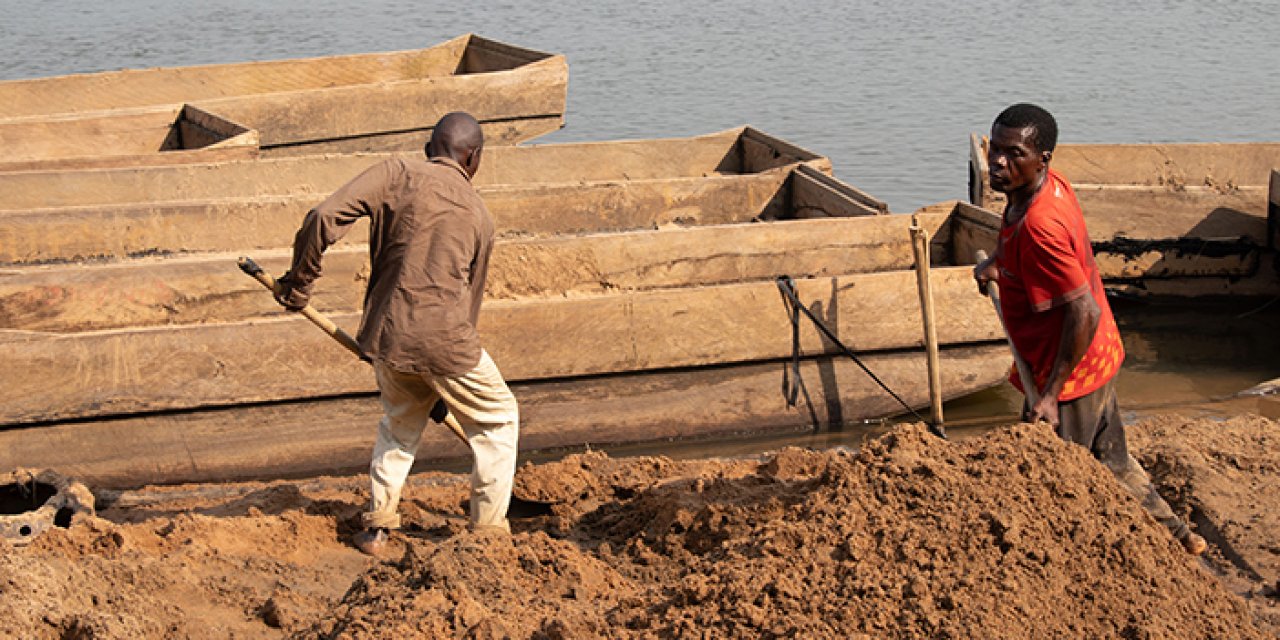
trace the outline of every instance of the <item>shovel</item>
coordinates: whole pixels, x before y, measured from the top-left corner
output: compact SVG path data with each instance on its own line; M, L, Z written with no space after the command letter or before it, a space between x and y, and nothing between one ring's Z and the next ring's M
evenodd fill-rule
M360 359L369 362L353 337L308 304L300 313ZM522 499L513 494L507 517L525 518L551 514L554 503L550 502ZM470 451L470 442L462 427L449 411L443 400L438 400L430 414L431 419L445 425ZM278 288L275 279L261 268L251 257L240 257L236 263L243 272L256 280L274 294Z
M999 288L995 281L987 282L987 293L991 300L1000 321L1014 359L1019 379L1022 384L1026 398L1029 407L1034 407L1039 400L1040 396L1034 380L1029 364L1022 358L1009 335L1004 320L1000 303ZM976 261L980 263L988 259L986 251L978 250L975 255Z

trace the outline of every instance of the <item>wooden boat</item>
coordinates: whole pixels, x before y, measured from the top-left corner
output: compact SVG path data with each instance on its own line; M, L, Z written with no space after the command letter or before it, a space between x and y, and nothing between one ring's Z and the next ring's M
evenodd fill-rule
M185 108L194 108L256 134L257 140L240 139L233 147L245 157L320 153L420 149L430 128L447 111L468 110L480 120L492 144L515 144L563 127L568 68L562 56L528 50L467 34L436 46L420 50L248 63L119 71L0 82L0 140L7 152L0 170L165 164L227 158L229 149L214 153L209 138L179 136L181 120L172 117ZM127 144L118 144L128 130L139 134Z
M260 145L259 132L191 105L176 104L163 106L113 111L108 114L86 117L76 114L6 119L0 121L0 148L6 149L6 159L0 161L0 171L33 169L43 167L65 168L139 162L149 160L158 163L174 163L242 159L258 157Z
M815 309L876 373L915 407L928 403L921 327L905 216L888 216L863 202L864 195L807 164L792 164L760 173L632 181L637 184L691 181L735 204L716 215L674 216L641 200L576 224L568 236L555 209L572 193L568 189L538 203L549 212L524 222L526 234L504 238L495 252L492 282L481 327L486 345L522 400L522 447L540 448L832 426L901 410L854 365L832 357L834 350L811 326L801 327L802 371L808 400L789 408L779 391L791 350L791 330L773 277L785 272L796 277L801 301ZM44 298L45 321L31 314L0 334L0 358L24 375L7 386L0 407L0 464L52 465L102 486L347 470L365 465L372 431L352 424L374 424L378 410L371 371L301 319L273 308L264 291L249 301L252 283L233 270L233 254L143 258L110 263L16 267L3 299ZM997 227L994 214L953 202L919 215L934 237L934 296L940 319L944 387L949 398L997 384L1007 371L1008 359L996 318L974 288L965 256L990 245ZM317 298L340 325L356 328L362 246L334 247ZM131 311L129 300L166 284L168 271L180 287L209 282L199 304L147 301ZM496 211L503 194L515 201L558 185L491 185L485 195ZM424 437L423 460L460 455L445 432ZM279 241L263 260L278 270L287 256ZM613 189L615 182L576 184L578 192ZM115 317L83 324L76 317ZM161 319L165 304L177 314ZM683 225L653 224L677 218Z
M790 354L790 327L771 275L784 268L796 276L802 302L817 309L873 370L915 408L928 403L922 340L906 231L909 216L861 216L549 238L503 243L494 265L561 251L589 271L599 265L582 255L609 256L630 268L613 265L613 280L562 283L557 269L521 270L521 294L488 301L482 328L486 343L521 399L523 448L542 448L791 429L828 428L902 410L862 372L840 357L807 325L800 329L807 400L789 408L779 392ZM372 431L352 424L375 424L378 410L370 371L296 316L283 315L256 304L245 307L252 320L237 320L229 310L191 310L184 323L67 333L5 332L0 351L23 380L13 380L13 397L29 400L6 405L0 464L39 461L104 485L345 471L364 465ZM968 266L941 266L992 242L994 215L957 203L950 210L925 212L922 224L935 231L934 305L941 310L942 380L948 399L1001 383L1010 361L989 305L974 290ZM700 247L701 253L684 257L692 277L656 280L639 247L674 247ZM423 461L461 455L444 431L428 431ZM338 323L355 329L356 312L334 311ZM117 292L112 300L127 300L140 286ZM635 256L618 255L617 247L637 246ZM200 313L220 322L191 323ZM289 434L305 434L300 446ZM795 246L776 243L790 236Z
M13 195L0 204L0 264L27 264L214 251L238 251L287 247L303 214L341 184L388 155L335 155L158 167L0 173L0 190ZM828 192L812 186L831 183L829 160L746 127L707 136L659 140L489 148L477 182L502 232L540 234L651 227L664 224L732 222L769 215L770 201L796 189L801 201L809 194L821 200ZM885 213L886 204L843 183L835 191L865 213ZM806 171L793 174L787 167L802 162Z
M1276 227L1275 214L1267 215L1268 178L1273 168L1280 165L1280 143L1239 143L1231 144L1058 144L1051 165L1072 182L1083 209L1098 263L1109 289L1119 294L1190 296L1215 295L1275 296L1280 293L1273 241L1269 247L1268 227ZM985 138L971 136L970 202L997 212L1003 208L1003 196L989 187Z
M371 165L394 156L421 157L421 147L408 152L328 154L177 165L0 173L1 211L77 206L242 198L300 194L324 197ZM745 125L706 135L673 138L488 147L475 182L478 186L536 183L569 183L703 177L757 173L802 162L830 175L832 165L827 158Z

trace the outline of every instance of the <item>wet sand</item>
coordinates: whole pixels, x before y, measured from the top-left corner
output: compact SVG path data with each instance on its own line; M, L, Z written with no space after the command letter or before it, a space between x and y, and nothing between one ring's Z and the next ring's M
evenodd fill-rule
M1039 426L1017 425L951 441L936 440L919 425L902 425L858 448L816 451L791 447L761 456L681 461L659 456L616 458L594 451L520 469L518 495L558 502L552 515L515 521L512 537L471 533L465 525L466 476L434 471L412 476L402 509L406 523L383 560L367 558L348 546L366 492L361 475L272 482L152 487L100 495L99 518L46 533L24 549L0 544L0 635L37 638L212 637L335 637L604 638L627 637L1176 637L1265 638L1280 634L1280 552L1272 534L1280 522L1279 423L1245 413L1227 419L1168 413L1130 425L1132 447L1168 500L1211 544L1203 558L1189 557L1082 448L1067 445Z

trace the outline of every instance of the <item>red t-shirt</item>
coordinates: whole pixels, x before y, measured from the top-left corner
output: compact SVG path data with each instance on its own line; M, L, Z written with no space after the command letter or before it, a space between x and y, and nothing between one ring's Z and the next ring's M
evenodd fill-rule
M1058 401L1068 401L1084 396L1101 387L1117 373L1124 358L1124 349L1095 262L1081 208L1069 183L1051 168L1042 187L1032 200L1024 217L1014 225L1002 225L996 254L1002 313L1013 344L1031 368L1038 388L1043 390L1058 352L1065 316L1065 304L1085 295L1092 295L1101 312L1098 327L1088 350L1063 387ZM1018 388L1023 389L1014 369L1009 380Z

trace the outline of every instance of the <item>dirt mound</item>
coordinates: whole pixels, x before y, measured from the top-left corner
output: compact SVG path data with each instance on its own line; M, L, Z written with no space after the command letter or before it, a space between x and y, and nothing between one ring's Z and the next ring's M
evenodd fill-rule
M412 541L400 561L384 565L357 581L331 619L307 631L328 637L458 637L481 638L527 637L600 638L611 636L607 612L638 592L630 580L575 544L538 532L514 536L465 533L437 543Z
M615 459L595 451L520 470L516 487L525 497L557 501L554 516L515 521L512 537L466 530L465 476L431 473L412 478L405 497L405 530L393 536L392 554L382 563L360 556L345 541L365 497L362 478L150 488L107 499L98 519L48 533L23 549L0 544L0 637L455 637L482 638L752 637L977 637L1264 638L1280 629L1265 611L1232 593L1230 580L1248 573L1229 557L1238 556L1259 579L1241 578L1245 597L1261 601L1275 566L1263 531L1273 530L1276 423L1244 420L1223 430L1174 418L1135 427L1134 446L1177 505L1195 516L1198 527L1217 526L1210 558L1236 571L1221 581L1186 554L1082 448L1064 444L1045 428L1022 424L964 441L941 441L918 426L902 427L854 452L786 449L760 460L673 461L662 457Z
M1248 610L1195 565L1082 448L1067 446L1040 428L1023 425L970 443L954 444L935 439L921 429L899 429L852 456L828 454L825 469L811 479L783 480L763 474L744 480L666 488L647 493L629 505L613 505L583 522L625 549L624 557L664 584L649 607L617 615L625 627L681 636L710 628L715 636L898 637L1264 637L1250 628Z
M71 528L50 530L24 549L0 554L0 637L49 638L227 637L236 635L257 637L278 627L301 626L303 618L295 612L327 608L341 596L350 578L332 585L332 571L355 572L371 563L339 541L333 517L308 514L296 507L280 515L266 515L252 507L241 517L218 517L188 513L148 519L136 524L117 524L98 517Z
M1206 559L1215 573L1256 608L1273 629L1280 629L1280 542L1275 535L1280 529L1280 443L1280 424L1252 414L1223 421L1163 416L1130 426L1130 441L1139 458L1174 509L1184 515L1211 544Z
M1043 428L1022 425L964 445L940 441L918 427L900 429L853 454L787 451L745 473L743 464L660 480L661 473L638 475L651 483L632 497L616 497L581 515L560 541L539 530L504 539L410 539L403 559L363 578L321 631L363 638L385 631L477 637L680 637L708 634L713 637L1028 637L1261 637L1246 606L1199 568L1085 450L1063 444ZM568 493L578 498L602 491L627 463L596 455L560 463ZM671 462L645 460L640 467L664 470Z

